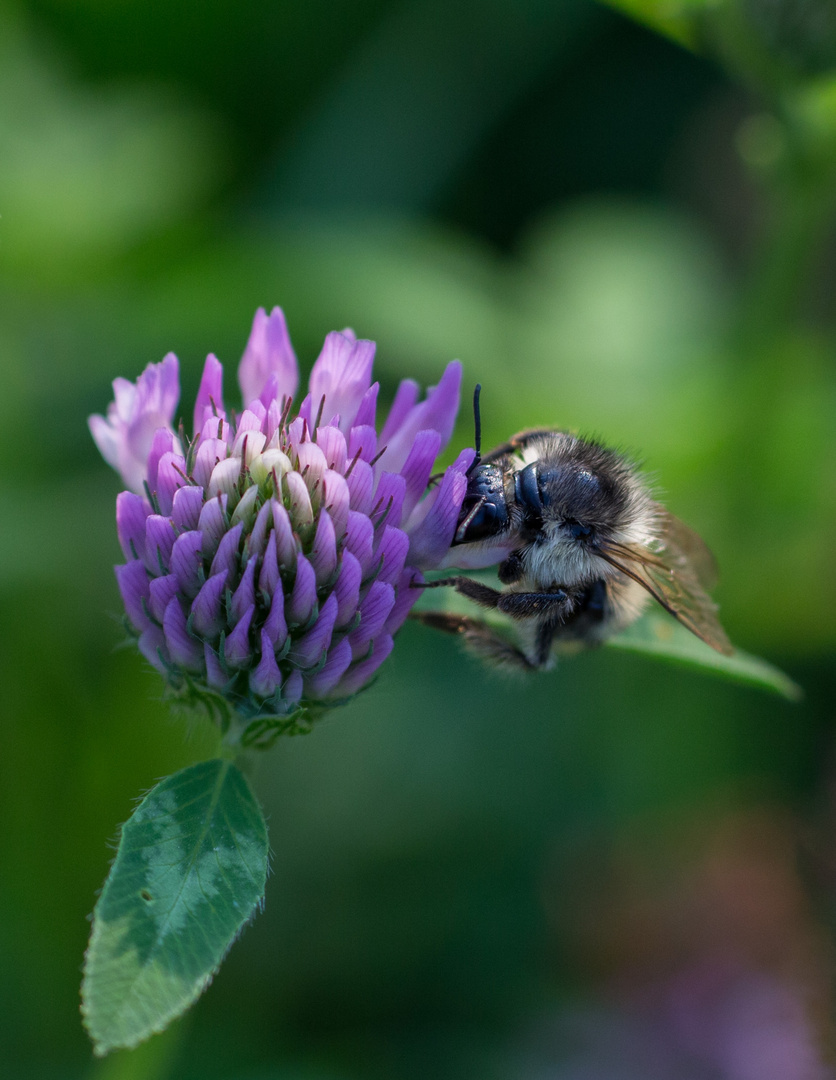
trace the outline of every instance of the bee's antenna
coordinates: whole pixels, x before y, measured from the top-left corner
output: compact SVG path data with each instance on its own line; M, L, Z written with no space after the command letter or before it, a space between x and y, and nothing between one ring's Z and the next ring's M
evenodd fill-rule
M475 434L475 445L476 455L467 473L472 472L479 464L481 460L481 425L480 402L481 384L476 384L473 397L473 403Z

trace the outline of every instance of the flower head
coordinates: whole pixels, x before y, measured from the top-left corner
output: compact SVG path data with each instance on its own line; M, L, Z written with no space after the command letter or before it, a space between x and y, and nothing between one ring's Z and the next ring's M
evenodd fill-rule
M126 563L115 568L130 627L144 656L165 675L175 691L224 699L247 723L245 739L293 727L307 710L349 698L366 684L392 649L392 640L419 594L410 584L443 560L453 536L474 451L464 451L436 485L427 489L435 460L450 438L459 402L461 366L452 361L422 402L416 382L402 381L379 435L376 422L378 384L371 381L375 343L356 339L351 330L329 334L310 375L308 395L293 409L299 372L282 311L258 311L238 372L244 409L226 412L220 362L208 356L195 403L193 439L176 434L173 424L179 393L177 359L173 354L146 369L135 384L117 379L108 415L90 417L90 430L105 459L118 470L129 489L117 497L117 528Z

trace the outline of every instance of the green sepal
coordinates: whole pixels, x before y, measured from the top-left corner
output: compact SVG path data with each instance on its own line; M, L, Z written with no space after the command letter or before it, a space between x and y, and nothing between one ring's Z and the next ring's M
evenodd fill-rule
M264 818L244 776L231 761L215 759L188 767L160 782L146 795L122 829L116 856L94 911L92 932L85 960L82 988L82 1015L98 1056L118 1048L131 1048L168 1025L194 1002L210 981L241 929L254 915L263 898L268 866L268 840Z

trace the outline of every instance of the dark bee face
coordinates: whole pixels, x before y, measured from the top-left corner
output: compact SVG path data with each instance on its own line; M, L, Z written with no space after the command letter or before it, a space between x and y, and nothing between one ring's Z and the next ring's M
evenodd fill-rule
M548 535L556 539L554 528L558 527L560 534L585 546L594 544L612 530L624 515L629 499L630 471L620 456L595 444L560 433L547 433L532 441L531 447L541 451L540 456L521 468L515 468L513 458L505 455L495 463L479 465L470 476L453 545L504 539L512 530L522 544L534 542Z
M469 543L491 538L508 526L508 515L504 485L504 469L498 465L486 464L477 467L469 477L467 490L461 509L457 528L453 544Z

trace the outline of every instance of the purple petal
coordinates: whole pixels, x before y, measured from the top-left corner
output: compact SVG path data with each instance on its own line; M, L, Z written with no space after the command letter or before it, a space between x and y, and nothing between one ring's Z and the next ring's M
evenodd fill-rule
M286 707L290 710L297 705L302 696L304 683L302 674L299 670L295 669L289 674L283 685L282 692L282 698L285 703Z
M206 560L211 559L214 555L222 538L226 532L228 524L226 511L227 498L224 494L206 502L200 513L198 526L203 535L203 555Z
M371 513L374 497L374 471L369 463L361 459L357 459L346 479L350 494L350 508L363 514Z
M411 567L406 567L402 573L397 584L395 603L384 625L384 632L393 636L401 628L410 611L421 595L421 590L412 587L413 582L423 582L423 575Z
M175 575L167 575L150 580L149 588L149 600L148 604L149 610L158 623L163 622L166 609L171 601L178 594L178 583Z
M406 489L403 506L403 516L406 520L426 490L434 463L440 451L441 437L437 431L429 430L419 432L400 473L405 479Z
M351 646L346 638L329 648L325 666L316 674L305 677L305 696L312 699L319 699L327 697L342 677L352 660Z
M254 577L256 564L256 559L250 559L247 564L238 586L233 594L230 604L230 617L235 624L241 619L247 610L256 604Z
M333 523L336 536L341 539L344 534L347 526L350 505L350 489L344 477L333 469L327 469L323 478L322 505L328 512Z
M206 639L214 639L220 632L226 623L226 616L224 602L228 572L224 570L208 579L202 586L191 606L192 627L195 633Z
M267 598L271 597L280 581L280 576L276 552L276 540L275 533L271 531L269 537L263 557L259 576L258 587L261 594ZM268 508L267 503L264 508Z
M197 595L203 582L203 534L196 529L190 532L181 532L174 542L171 561L168 565L179 583L181 592L190 599Z
M275 692L282 685L282 676L277 664L271 641L263 628L261 634L261 657L258 664L249 675L249 685L251 693L264 698L272 697Z
M236 505L231 518L231 525L243 524L247 533L254 527L256 519L256 506L259 496L259 492L257 486L250 486L244 490L244 493Z
M317 585L321 586L329 582L336 571L338 556L335 530L329 514L324 508L319 515L313 544L309 559L315 572Z
M374 640L374 648L372 654L361 661L353 665L331 693L332 698L349 697L356 693L366 684L392 651L393 643L391 636L383 634Z
M371 641L379 635L395 603L395 588L390 584L377 580L372 584L361 605L360 610L361 617L359 625L349 636L353 658L360 659L366 655Z
M333 332L327 335L323 348L312 370L309 383L312 410L314 415L320 410L320 402L325 399L322 415L325 422L336 414L340 415L340 428L345 434L354 422L358 409L371 382L371 373L376 345L370 341L353 341L341 333Z
M212 440L223 442L227 447L233 438L233 433L232 428L228 421L222 416L216 416L212 415L207 417L200 432L199 439L200 442ZM225 450L221 456L226 456Z
M178 361L174 354L168 354L161 363L148 365L135 384L119 378L113 382L114 400L108 407L106 420L103 416L90 416L89 425L93 438L106 461L119 472L129 489L141 493L147 476L147 464L155 433L160 428L171 428L179 397Z
M244 526L240 523L224 534L211 564L210 576L227 569L229 582L231 589L238 580L240 541Z
M405 561L410 548L410 540L408 536L403 530L387 525L384 529L379 543L375 551L375 559L381 561L382 565L377 575L378 580L388 582L394 585L398 581L403 570Z
M385 423L381 432L381 442L386 445L402 425L406 417L417 403L420 391L419 384L412 379L404 379L399 385Z
M160 459L157 474L156 494L161 513L168 515L172 512L173 502L176 492L184 486L189 486L185 475L186 467L185 459L179 454L167 451Z
M295 641L288 656L289 660L297 666L304 669L312 667L321 661L324 653L329 648L337 612L337 601L332 593L323 604L313 627L299 639Z
M320 448L325 456L328 468L343 474L347 461L347 447L345 437L338 427L330 425L318 427L316 434L316 443Z
M350 462L358 455L361 460L369 462L374 458L377 451L377 437L375 428L364 425L351 428L348 435L348 450L347 455Z
M283 476L283 483L286 487L289 501L288 511L294 530L298 531L312 524L314 516L309 492L304 480L298 472L293 471Z
M209 498L213 498L220 494L231 495L237 491L237 487L242 475L242 460L237 457L229 457L217 463L212 471L207 487L207 494Z
M169 518L160 515L152 514L146 519L146 531L144 560L146 567L152 575L156 575L167 572L171 552L175 538L174 528Z
M156 492L158 484L158 469L160 461L168 453L180 453L179 441L171 430L158 428L154 434L147 462L147 480L150 491Z
M237 425L237 433L240 434L247 431L263 433L263 427L267 412L266 408L262 402L256 398L250 402L238 418Z
M292 592L286 606L287 623L291 625L304 626L309 621L316 607L316 580L314 571L311 565L303 555L299 554L297 558L296 576Z
M268 542L268 536L273 535L270 527L273 523L273 513L270 503L266 502L258 512L253 530L247 538L246 549L252 559L265 552ZM275 552L275 545L272 550Z
M411 545L409 555L409 563L424 569L437 566L447 553L452 542L462 502L467 489L467 475L456 466L468 458L461 454L459 461L446 470L441 483L424 499L429 508L417 526L409 525ZM424 509L421 503L417 510Z
M280 390L279 377L274 371L268 378L261 391L257 400L265 408L264 427L265 434L270 434L276 427L275 419L271 425L270 416L270 410L273 406L280 407L282 397ZM256 399L251 399L252 405Z
M291 570L295 568L297 556L297 545L290 519L287 511L277 499L273 499L271 503L276 544L276 551L279 567L283 569Z
M238 416L236 427L236 435L232 451L238 456L242 456L240 447L245 436L263 435L262 425L266 412L260 402L255 401L252 408L247 408Z
M400 474L384 472L381 476L374 494L374 508L372 514L376 528L383 522L396 527L400 524L403 503L406 490L406 484L404 479Z
M162 628L151 624L140 636L137 643L139 650L148 662L164 675L167 674L166 662L170 659Z
M287 638L288 630L284 612L285 602L280 579L273 593L269 614L263 628L269 639L274 649L278 650L282 648Z
M132 492L121 492L116 498L116 519L119 542L126 559L144 558L145 544L146 521L151 512L150 506L143 497Z
M298 364L290 340L284 315L280 307L274 307L269 317L263 308L259 308L255 315L250 336L238 369L238 377L245 405L260 396L272 374L276 376L276 392L278 397L284 396L291 397L295 395L298 383Z
M174 494L171 514L175 527L180 530L192 530L197 528L201 511L203 506L203 488L192 485L180 487Z
M369 517L350 510L345 539L345 548L357 558L364 578L371 567L373 560L374 529Z
M182 610L179 599L175 598L171 599L165 610L163 621L163 627L166 642L172 661L187 670L194 672L200 672L203 667L204 654L201 645L188 634L186 618Z
M249 633L253 615L255 611L255 605L251 605L245 612L233 629L226 637L224 643L224 658L229 666L239 668L246 666L252 662L253 654L249 639Z
M230 674L225 672L214 649L208 643L204 645L204 657L207 675L207 682L210 687L219 690L223 690L230 681Z
M258 513L251 533L247 540L247 550L250 556L254 557L263 553L268 541L268 536L272 522L272 509L269 501L264 503Z
M302 443L310 438L309 424L304 416L299 415L287 426L286 433L286 440L287 444L295 454Z
M264 430L269 442L275 438L277 434L284 409L282 400L274 400L269 403L267 410L267 415L264 426Z
M442 450L446 445L452 432L458 410L462 372L461 363L453 360L447 367L438 385L430 389L425 401L413 407L387 439L385 451L379 461L378 468L396 472L401 470L415 441L419 431L432 429L440 433Z
M369 388L364 395L362 399L353 422L352 426L368 426L376 429L375 417L376 415L376 406L379 390L379 383L375 382Z
M321 488L322 479L328 467L324 453L316 443L308 441L299 445L297 453L298 459L297 470L304 480L310 495Z
M140 560L133 560L124 565L119 565L114 568L118 586L128 618L137 632L141 632L153 625L146 612L143 600L147 603L149 596L149 580L144 566Z
M266 446L266 436L259 430L247 429L239 432L232 447L231 454L242 459L247 467L254 458L260 455Z
M195 455L192 475L197 484L205 490L208 486L210 477L218 463L226 459L228 447L226 441L213 438L202 438Z
M223 368L221 364L213 354L209 354L206 359L197 395L194 412L194 435L202 434L206 422L218 418L225 419L226 415L223 400L222 386L223 380ZM217 437L217 433L213 432L213 437Z
M338 608L335 625L338 629L346 626L354 617L358 607L360 586L362 581L362 573L359 561L351 552L345 551L342 556L339 575L333 589L333 595L337 598Z

